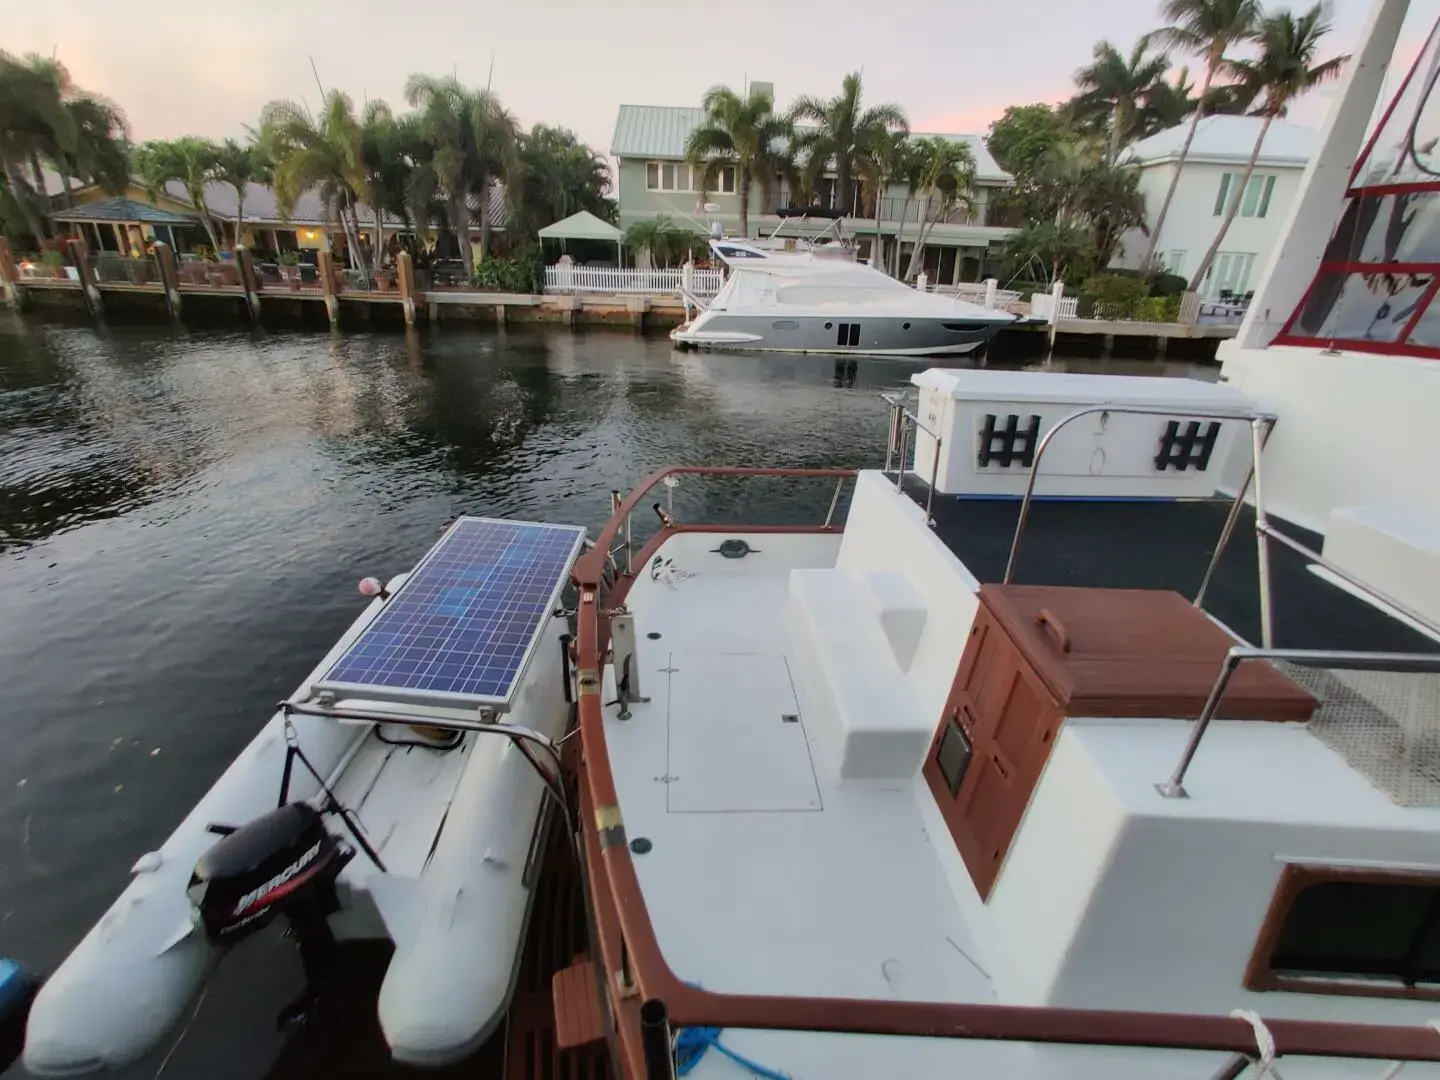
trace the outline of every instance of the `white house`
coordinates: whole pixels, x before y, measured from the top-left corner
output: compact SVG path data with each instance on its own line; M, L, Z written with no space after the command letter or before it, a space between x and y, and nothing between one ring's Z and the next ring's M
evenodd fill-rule
M1214 115L1201 119L1154 252L1167 270L1189 278L1198 266L1222 222L1226 204L1239 182L1264 120L1258 116ZM1317 131L1277 119L1272 123L1239 208L1200 292L1213 298L1225 290L1240 296L1251 290L1278 240L1305 168L1319 141ZM1156 221L1188 129L1188 122L1131 144L1121 158L1141 167L1140 189L1146 199L1147 221ZM1124 237L1121 254L1113 261L1116 266L1140 268L1149 239L1142 231L1134 229Z

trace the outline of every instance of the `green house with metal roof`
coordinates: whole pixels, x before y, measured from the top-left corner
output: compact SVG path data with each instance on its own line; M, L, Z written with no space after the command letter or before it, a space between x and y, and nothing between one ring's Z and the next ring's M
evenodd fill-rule
M679 226L706 233L711 221L719 220L729 235L739 232L739 197L734 169L724 169L715 188L700 199L698 170L685 162L685 146L691 132L705 120L703 108L644 105L620 105L609 153L617 159L616 186L620 227L625 230L637 221L665 214ZM999 248L1015 229L994 224L993 206L996 194L1013 183L1013 178L998 166L979 135L948 134L941 137L968 144L976 164L975 207L954 210L932 226L922 263L929 281L942 284L980 280L998 271ZM921 229L922 200L908 196L904 185L890 185L879 200L881 258L892 258L898 243L902 267L908 261ZM750 196L749 229L751 235L770 234L782 220L772 211L792 204L792 193L783 187L764 201L757 185ZM845 221L846 231L857 241L861 259L869 259L876 238L875 199L862 192L861 203ZM833 173L820 178L811 201L833 209L836 181ZM706 212L703 203L713 204L719 211Z

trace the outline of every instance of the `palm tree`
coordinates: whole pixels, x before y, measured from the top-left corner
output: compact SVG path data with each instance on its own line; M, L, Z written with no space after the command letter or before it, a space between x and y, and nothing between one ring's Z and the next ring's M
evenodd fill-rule
M727 86L717 85L710 88L702 98L705 120L691 132L686 145L687 161L702 170L700 182L702 200L718 186L722 170L728 167L735 169L741 235L748 235L748 217L751 185L758 184L765 201L787 172L788 160L781 148L793 133L788 119L774 114L772 98L768 92L755 88L743 99Z
M474 277L474 256L469 240L472 198L478 201L480 209L480 243L482 259L488 255L492 190L497 181L512 182L519 172L518 127L513 117L489 90L471 90L452 77L439 78L416 74L407 79L405 93L408 103L419 111L419 131L432 150L426 161L419 162L410 184L410 203L419 210L435 199L441 200L468 276Z
M191 205L198 215L216 254L224 248L216 232L205 196L205 185L215 178L217 148L211 141L187 135L176 140L147 142L135 149L133 163L138 178L153 200L165 195L166 184L176 180L183 185Z
M1145 96L1136 125L1136 138L1143 138L1177 126L1196 113L1200 105L1200 99L1193 95L1194 87L1190 82L1188 68L1181 67L1173 83L1167 80L1158 81Z
M43 179L35 168L39 156L49 150L66 153L74 152L76 145L74 119L64 105L64 96L69 87L68 78L59 64L31 55L23 60L0 50L0 169L4 174L11 197L22 214L29 230L38 241L48 236L45 220L46 204ZM24 174L31 168L33 181Z
M648 252L653 266L657 263L668 269L675 262L690 256L696 248L704 246L702 238L693 232L679 228L667 215L659 215L653 218L643 219L634 223L625 231L625 244L636 252Z
M1275 118L1284 115L1291 103L1315 86L1338 77L1349 56L1339 56L1318 64L1314 62L1321 40L1332 27L1324 18L1322 3L1317 3L1300 17L1285 11L1263 19L1256 36L1260 47L1259 59L1227 61L1227 67L1235 82L1254 90L1262 101L1258 112L1264 118L1239 183L1231 189L1225 214L1212 242L1189 284L1190 291L1198 291L1240 206L1241 200L1252 176L1265 138Z
M214 147L213 163L210 172L211 179L228 184L235 190L237 198L236 217L234 224L234 246L238 247L241 243L244 203L248 184L252 182L264 184L269 183L273 175L271 164L261 148L253 143L242 146L234 140L228 139Z
M905 276L907 281L916 279L923 261L924 245L936 221L957 206L973 207L974 158L967 144L935 135L915 142L914 147L919 164L919 188L924 197L920 218L920 227Z
M338 220L344 233L351 266L365 272L360 247L356 202L368 198L367 179L361 159L361 129L348 94L333 89L325 95L323 111L318 121L302 106L287 100L271 101L261 111L258 143L273 165L275 197L282 216L289 216L301 194L313 188L324 206L327 219Z
M1169 66L1168 55L1148 56L1149 42L1143 37L1132 49L1128 57L1122 55L1108 40L1095 44L1092 64L1076 72L1075 81L1080 92L1070 104L1070 110L1077 119L1091 121L1094 127L1108 126L1109 136L1108 159L1113 162L1117 159L1121 148L1133 132L1144 99L1163 78Z
M858 146L859 155L858 166L861 176L874 192L875 239L872 248L871 265L880 265L882 244L882 208L886 192L890 183L906 175L909 146L908 134L881 127L873 127L862 133Z
M361 126L361 162L366 178L367 195L374 222L373 270L377 274L381 271L385 252L384 215L388 213L404 221L413 228L415 224L408 198L417 163L427 152L420 135L418 117L411 115L397 118L383 99L366 103ZM428 222L428 213L419 219Z
M1215 77L1225 65L1227 52L1232 46L1253 38L1260 15L1258 0L1166 0L1162 12L1169 25L1149 35L1150 39L1175 50L1202 57L1205 62L1205 72L1199 91L1199 107L1194 110L1164 197L1152 228L1141 266L1148 272L1152 265L1155 250L1200 120L1212 103L1211 94Z
M616 215L616 204L607 194L610 188L610 172L607 162L567 129L538 124L520 140L520 173L518 183L507 189L507 199L516 228L526 235L584 209L603 220L614 222Z
M128 120L120 107L97 95L82 93L65 101L64 106L71 119L75 134L74 150L67 150L57 144L50 156L59 175L66 207L73 208L72 179L98 186L108 194L120 195L129 187L131 169Z
M845 76L839 96L827 100L806 96L796 101L789 112L792 123L809 122L815 126L796 135L796 146L808 153L807 171L811 184L828 165L836 170L836 206L848 212L855 209L853 178L861 172L865 144L879 131L894 130L909 133L908 119L900 106L888 103L862 110L861 74L856 72Z
M1018 275L1034 265L1040 267L1046 283L1050 285L1066 276L1081 277L1096 260L1091 236L1085 228L1072 222L1029 221L1007 240L1004 251L1009 271Z

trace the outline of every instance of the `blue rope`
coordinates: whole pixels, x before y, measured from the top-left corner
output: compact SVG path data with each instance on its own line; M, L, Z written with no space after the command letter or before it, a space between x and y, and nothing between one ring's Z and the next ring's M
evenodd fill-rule
M789 1074L769 1069L727 1048L719 1041L720 1029L712 1027L683 1028L678 1034L675 1043L677 1076L686 1076L697 1066L707 1050L712 1047L763 1080L792 1080Z
M765 1067L729 1049L718 1041L722 1029L717 1027L692 1027L682 1029L677 1033L674 1046L677 1076L686 1076L697 1066L707 1050L713 1048L763 1080L794 1080L788 1074ZM688 983L691 987L700 988L698 983Z

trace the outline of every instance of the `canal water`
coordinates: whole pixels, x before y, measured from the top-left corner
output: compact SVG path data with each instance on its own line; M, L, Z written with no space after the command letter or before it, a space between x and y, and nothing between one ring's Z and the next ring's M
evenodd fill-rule
M626 489L656 466L674 463L876 467L883 459L886 417L877 392L904 385L921 362L676 354L665 338L539 329L352 336L323 333L193 332L169 328L45 324L0 312L0 815L0 952L42 972L56 966L125 885L136 857L158 845L362 608L355 581L408 568L458 513L601 525L613 489ZM352 1037L343 1069L317 1044L283 1043L273 1030L274 1011L299 988L298 960L274 934L228 957L181 1039L127 1075L226 1078L399 1074L373 1046L378 1033ZM688 496L687 508L721 520L818 520L830 492L770 483ZM1054 368L1213 376L1213 368L1060 360ZM364 1015L375 988L360 988L357 1009Z

